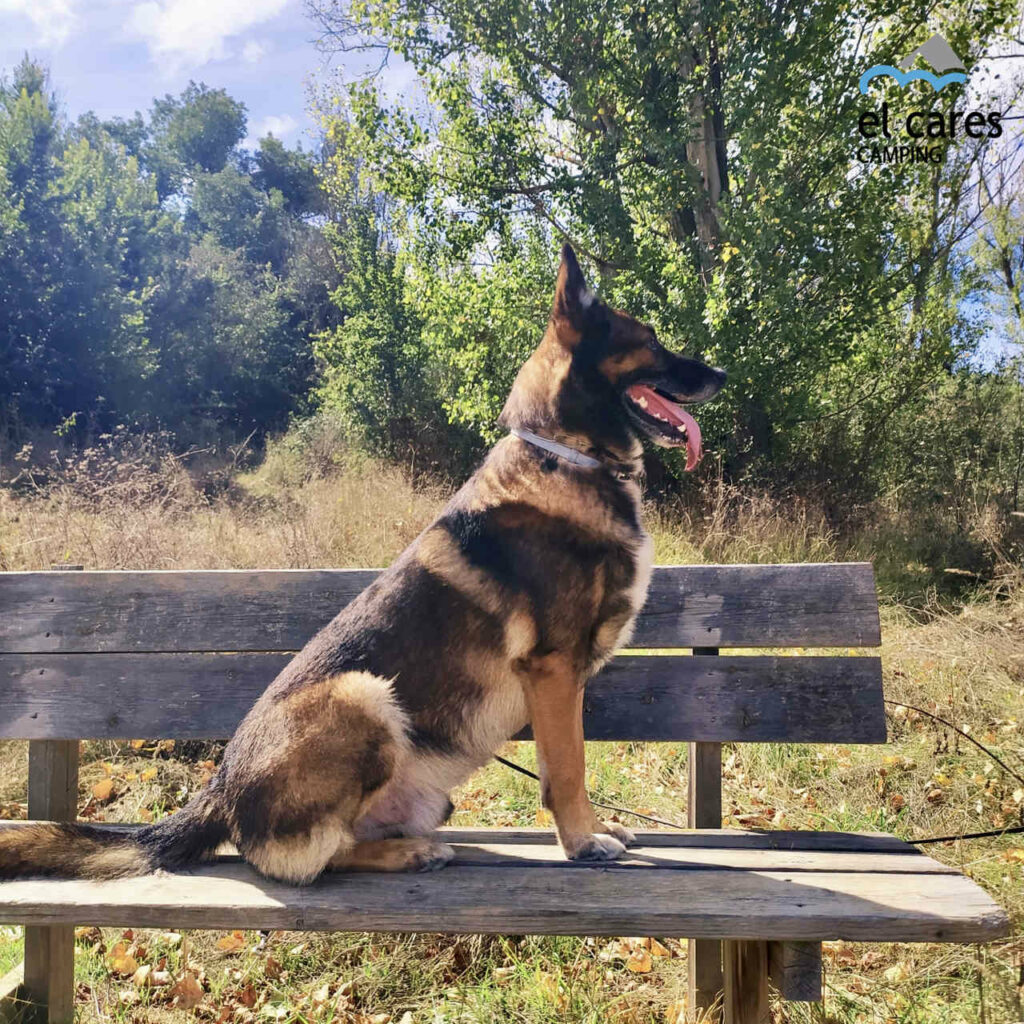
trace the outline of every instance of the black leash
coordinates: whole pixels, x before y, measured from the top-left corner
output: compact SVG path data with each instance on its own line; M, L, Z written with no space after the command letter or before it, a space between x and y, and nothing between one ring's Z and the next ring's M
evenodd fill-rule
M982 832L936 837L914 840L903 840L909 845L924 845L963 840L970 840L1024 833L1024 825L1012 828L1000 829ZM639 819L681 831L687 830L685 826L632 810L591 800L594 806L622 814L626 814ZM527 777L539 782L539 775L499 755L494 755L494 759L505 766Z
M626 814L650 822L678 830L686 830L684 826L635 811L606 804L595 801L591 801L594 806L617 813ZM498 755L494 755L495 760L519 773L536 781L540 781L539 776L535 773Z

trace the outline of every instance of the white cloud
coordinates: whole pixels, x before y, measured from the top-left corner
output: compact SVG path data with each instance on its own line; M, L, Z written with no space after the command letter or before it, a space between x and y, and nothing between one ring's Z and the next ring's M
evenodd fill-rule
M243 148L253 151L259 149L259 141L270 133L279 140L283 141L289 136L294 134L299 126L295 118L287 114L269 115L251 125L249 134L242 144Z
M264 42L254 39L250 39L244 45L242 51L242 57L248 63L258 63L268 51L268 47Z
M146 41L153 56L168 60L178 65L197 66L229 56L226 40L279 15L292 0L163 0L147 0L134 5L129 22L129 30Z
M74 3L70 0L0 0L0 12L21 15L29 19L39 34L36 44L42 46L59 46L66 41L75 22Z
M296 119L287 113L280 115L270 115L263 118L254 126L254 133L258 139L268 134L272 134L280 140L294 133L298 126Z

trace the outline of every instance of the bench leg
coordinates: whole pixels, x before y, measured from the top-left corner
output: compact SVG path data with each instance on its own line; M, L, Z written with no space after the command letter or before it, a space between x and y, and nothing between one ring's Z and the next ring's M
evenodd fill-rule
M719 1000L723 984L722 959L722 944L717 940L699 940L689 939L688 944L688 1006L692 1009L693 1019L702 1021L711 1019L709 1012Z
M726 941L723 948L724 992L724 1024L770 1024L768 977L768 943L761 941L744 941Z
M71 1024L74 1012L74 926L57 926L27 926L25 930L24 995L38 1007L37 1019L48 1024ZM77 815L79 741L29 741L29 819L73 821Z
M820 1002L822 998L822 951L820 942L791 941L787 942L770 942L768 952L770 973L773 984L784 1000L796 1002Z
M692 829L719 829L722 821L721 770L721 744L716 742L690 742L689 750L688 824ZM710 1012L719 1000L723 985L722 962L722 944L716 940L692 940L688 941L688 1004L695 1019L712 1020ZM695 649L696 656L713 656L714 649Z

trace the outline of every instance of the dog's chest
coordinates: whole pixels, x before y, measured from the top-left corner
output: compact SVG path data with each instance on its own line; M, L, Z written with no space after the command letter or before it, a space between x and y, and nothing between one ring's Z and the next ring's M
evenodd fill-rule
M616 650L629 644L637 615L645 603L653 565L653 539L642 531L626 550L623 569L618 579L608 579L609 589L605 597L605 613L595 625L592 634L588 674L593 674L609 660Z
M641 530L641 539L634 556L635 575L633 583L629 591L629 600L635 617L645 604L653 567L654 548L653 537Z

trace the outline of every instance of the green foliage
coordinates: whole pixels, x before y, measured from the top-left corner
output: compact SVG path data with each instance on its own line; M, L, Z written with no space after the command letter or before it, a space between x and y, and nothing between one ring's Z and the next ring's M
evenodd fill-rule
M854 161L859 113L885 99L895 111L925 103L947 111L965 98L953 87L936 96L881 87L866 100L857 89L858 74L874 62L894 62L935 29L918 5L836 0L815 4L701 1L685 10L660 0L623 7L604 0L578 0L553 6L531 0L508 0L484 6L465 0L442 0L428 9L411 0L385 5L324 1L317 13L348 47L367 39L385 43L413 65L432 108L429 118L413 103L387 100L372 75L347 89L334 136L349 153L342 178L356 170L365 189L386 199L381 243L404 254L406 297L424 327L419 355L449 415L488 440L507 370L539 333L553 266L542 257L564 236L586 257L605 298L652 321L663 337L730 370L729 388L701 415L709 447L724 453L729 476L823 488L860 502L883 492L896 480L895 446L950 372L974 351L980 335L964 304L978 283L961 243L971 216L965 198L988 143L947 146L945 162L868 168ZM941 29L970 66L1014 14L1007 0L952 4L943 7Z
M105 122L90 114L68 124L51 94L45 70L27 59L0 88L0 380L0 425L8 429L74 422L80 432L128 421L150 428L170 426L184 438L271 430L303 407L314 372L311 335L338 320L328 294L337 280L333 262L314 216L326 208L316 186L313 156L265 138L255 161L237 148L245 132L245 108L221 91L192 83L181 96L156 100L149 116Z
M154 102L148 130L147 163L154 173L161 200L180 190L190 175L198 171L212 173L222 169L245 134L246 114L244 105L233 99L223 90L215 90L192 81L180 97L167 96Z

